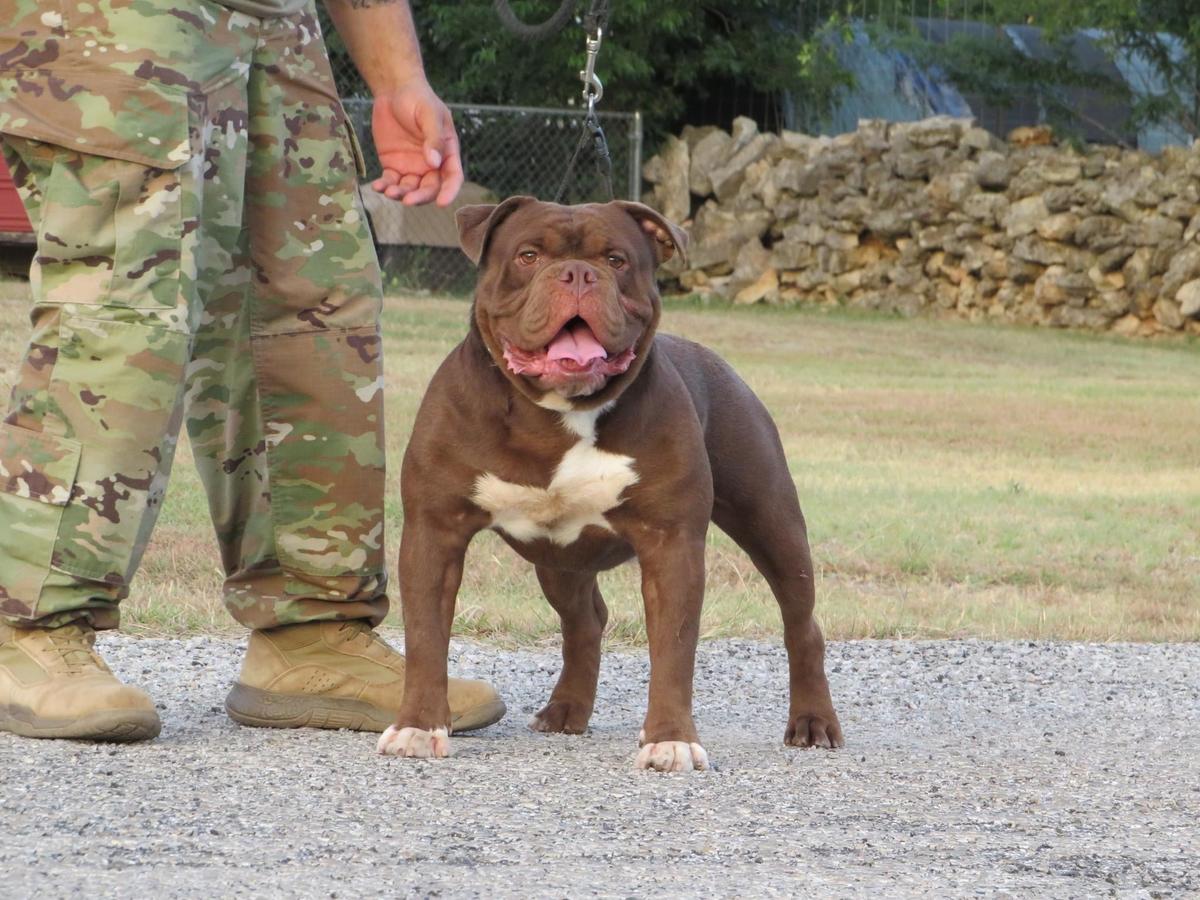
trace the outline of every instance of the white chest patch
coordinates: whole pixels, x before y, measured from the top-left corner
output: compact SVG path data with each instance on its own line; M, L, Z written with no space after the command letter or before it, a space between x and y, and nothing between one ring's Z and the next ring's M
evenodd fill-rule
M492 526L521 541L545 538L560 546L566 546L578 539L584 527L591 525L612 530L604 514L622 503L622 492L639 481L631 457L596 449L596 421L606 409L583 413L563 412L563 425L581 438L565 453L546 488L510 483L486 471L476 479L472 500L492 515Z

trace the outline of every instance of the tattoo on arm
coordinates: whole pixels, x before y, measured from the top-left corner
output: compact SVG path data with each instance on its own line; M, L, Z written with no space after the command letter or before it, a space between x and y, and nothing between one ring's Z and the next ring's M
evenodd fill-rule
M393 5L401 1L399 0L348 0L352 9L367 9L382 6Z

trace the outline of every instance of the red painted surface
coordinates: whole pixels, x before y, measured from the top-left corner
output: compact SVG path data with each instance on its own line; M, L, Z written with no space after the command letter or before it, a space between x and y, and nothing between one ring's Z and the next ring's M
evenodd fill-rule
M0 159L0 232L32 232L32 228L21 201L17 193L9 172L2 159Z

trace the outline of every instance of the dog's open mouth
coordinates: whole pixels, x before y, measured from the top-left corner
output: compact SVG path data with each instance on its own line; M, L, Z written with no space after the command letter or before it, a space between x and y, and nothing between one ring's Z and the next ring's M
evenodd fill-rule
M597 339L591 328L582 318L577 316L566 323L544 348L534 351L521 350L504 340L504 357L510 371L516 374L539 379L546 388L553 388L569 385L576 388L584 388L571 393L595 392L609 377L626 372L636 356L632 346L611 357Z

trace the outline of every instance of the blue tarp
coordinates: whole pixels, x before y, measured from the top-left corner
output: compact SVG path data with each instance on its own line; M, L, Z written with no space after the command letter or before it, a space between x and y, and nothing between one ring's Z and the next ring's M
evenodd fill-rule
M906 54L894 49L876 46L862 25L854 25L850 42L838 46L837 51L841 64L854 73L855 87L846 93L827 121L820 124L822 133L835 134L856 130L858 119L884 119L890 121L911 121L937 115L973 116L971 108L961 94L935 69L924 68Z
M983 126L1002 136L1018 125L1044 122L1045 112L1037 97L1024 98L1015 107L999 107L979 96L960 92L936 66L925 66L903 51L874 42L867 28L858 22L849 28L849 40L832 39L840 61L853 72L856 87L844 92L832 113L817 122L803 120L802 112L794 127L826 134L838 134L855 130L858 120L874 118L892 121L910 121L935 115L973 117ZM1136 143L1139 148L1156 154L1166 145L1190 145L1191 139L1180 125L1168 121L1145 126L1135 132L1128 129L1129 105L1098 90L1077 87L1062 89L1067 106L1087 111L1081 126L1082 137L1091 141ZM1166 90L1161 79L1147 60L1124 53L1111 60L1101 46L1103 32L1082 30L1071 42L1072 54L1083 69L1124 80L1136 96L1153 96ZM1040 56L1047 52L1039 29L1028 26L993 27L978 23L914 18L913 23L920 35L939 44L963 33L1006 40L1028 56ZM1183 50L1179 40L1168 36L1166 40Z

